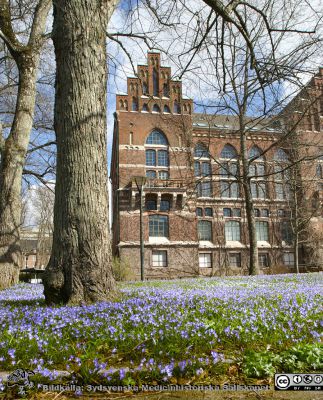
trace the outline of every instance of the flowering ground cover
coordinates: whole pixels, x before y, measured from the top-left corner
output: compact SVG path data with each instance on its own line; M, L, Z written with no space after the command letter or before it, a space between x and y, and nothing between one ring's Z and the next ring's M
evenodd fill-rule
M225 381L246 382L253 378L269 382L275 372L315 372L323 369L323 352L320 336L322 332L322 314L323 274L313 274L193 279L122 284L120 297L117 301L77 307L47 307L44 303L42 285L21 284L0 293L0 370L12 371L18 368L25 368L38 372L40 381L53 382L62 380L57 371L69 371L74 382L81 384L119 384L130 385L148 383L221 383ZM5 389L5 385L0 383L0 391Z

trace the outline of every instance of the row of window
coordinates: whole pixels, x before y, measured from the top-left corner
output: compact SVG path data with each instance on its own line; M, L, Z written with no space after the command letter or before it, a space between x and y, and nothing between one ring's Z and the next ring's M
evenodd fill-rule
M164 215L154 215L149 217L149 237L169 237L169 223L168 216ZM241 225L239 221L231 220L227 220L224 225L225 231L225 241L241 241ZM201 241L213 241L212 222L208 220L199 220L197 225L198 233L198 239ZM269 242L269 223L266 221L256 221L255 225L257 240ZM291 243L293 237L290 223L287 221L282 221L280 225L282 240L287 243ZM168 211L170 206L169 201L165 200L161 206L165 209L162 211ZM155 202L152 206L156 207Z
M168 263L167 250L152 250L152 267L167 267ZM198 256L199 258L199 268L212 268L212 253L200 252ZM241 253L237 253L233 252L228 254L228 261L227 263L229 267L241 268ZM259 253L258 256L258 263L260 268L265 268L270 266L270 259L268 253ZM294 266L294 253L290 252L285 252L287 253L283 253L282 260L284 265L289 266Z

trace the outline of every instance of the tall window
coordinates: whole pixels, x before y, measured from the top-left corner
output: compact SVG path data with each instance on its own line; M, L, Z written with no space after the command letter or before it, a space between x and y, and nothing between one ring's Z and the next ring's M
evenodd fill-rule
M225 224L225 237L226 241L240 241L241 237L240 230L240 223L237 221L226 221Z
M239 172L238 167L237 152L233 146L227 143L223 148L220 154L220 161L219 159L220 167L220 173L221 179L219 183L220 187L220 197L227 198L236 198L240 197L239 186L237 180L237 176Z
M282 221L280 222L281 232L281 237L282 241L284 241L289 244L291 244L293 240L293 234L291 225L289 221Z
M253 146L249 151L248 157L251 163L249 166L249 175L251 178L251 194L253 199L263 199L267 198L267 187L264 175L265 171L264 157L263 157L261 149L257 146Z
M210 154L206 146L202 143L198 143L194 149L194 175L197 177L204 177L197 185L197 193L199 197L212 197L212 184L211 179L212 173L210 159Z
M269 231L268 222L264 221L256 221L255 223L256 231L257 241L269 241Z
M274 167L275 195L276 199L281 200L289 199L291 194L289 180L290 182L290 178L289 174L290 170L286 167L288 167L288 157L286 153L283 149L279 148L274 155L274 160L275 164Z
M203 221L198 221L198 236L199 240L204 241L212 241L212 225L211 221L205 221L201 220Z
M167 237L169 236L168 223L168 216L162 215L151 215L153 216L149 216L149 236L152 237Z
M142 91L144 95L147 95L148 93L148 86L146 82L143 82L142 85Z
M169 97L169 87L168 83L164 83L163 86L163 96L165 97Z
M174 112L175 114L179 114L181 113L181 109L180 105L176 100L174 103Z
M136 97L133 97L132 100L132 111L138 111L138 101Z
M159 88L158 73L156 69L154 69L153 72L153 96L159 96Z
M169 173L168 166L169 168L169 163L168 142L166 137L161 131L157 130L153 130L148 136L145 143L146 151L146 166L149 167L146 172L146 176L154 178L158 177L160 179L169 179ZM151 167L157 168L155 169Z

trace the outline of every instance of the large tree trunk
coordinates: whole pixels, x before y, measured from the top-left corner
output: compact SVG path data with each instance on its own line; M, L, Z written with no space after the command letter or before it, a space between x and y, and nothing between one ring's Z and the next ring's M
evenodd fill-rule
M18 282L21 256L20 239L21 212L22 210L21 195L22 173L31 130L33 121L36 89L36 76L39 59L39 53L36 51L32 54L28 52L20 54L18 63L19 73L19 88L14 121L12 127L9 137L3 143L1 153L0 176L0 288L6 288Z
M107 82L106 59L106 24L116 5L117 1L69 0L54 0L54 15L53 38L55 49L57 68L56 76L55 125L57 144L57 177L55 193L53 247L50 261L46 269L44 280L46 302L77 304L105 300L111 298L115 289L115 283L112 275L110 241L108 229L108 210L106 126L106 88Z

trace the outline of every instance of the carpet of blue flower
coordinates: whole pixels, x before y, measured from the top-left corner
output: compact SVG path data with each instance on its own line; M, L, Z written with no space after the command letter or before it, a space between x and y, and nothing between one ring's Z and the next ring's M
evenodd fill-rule
M27 368L36 371L41 378L51 382L61 378L56 371L69 371L75 382L88 383L115 383L132 384L165 382L178 383L196 382L217 383L218 377L234 375L235 379L272 377L275 371L293 372L316 371L322 368L322 347L320 339L322 331L322 302L323 274L314 274L198 279L121 284L119 300L78 307L47 307L44 303L42 285L21 284L0 293L0 370L12 371L18 368Z

